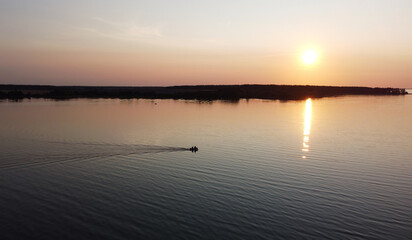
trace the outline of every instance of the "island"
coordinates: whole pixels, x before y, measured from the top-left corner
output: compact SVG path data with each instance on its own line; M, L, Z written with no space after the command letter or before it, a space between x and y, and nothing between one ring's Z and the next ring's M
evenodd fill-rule
M409 93L405 89L399 88L382 88L360 87L336 86L291 85L254 85L250 84L242 85L192 85L180 86L158 87L131 87L109 86L62 86L40 85L18 85L4 84L0 86L0 99L7 99L16 100L28 98L64 99L85 98L108 98L131 99L175 99L198 100L212 101L213 100L225 100L236 101L240 99L262 99L285 100L301 100L311 98L333 97L347 95L404 95Z

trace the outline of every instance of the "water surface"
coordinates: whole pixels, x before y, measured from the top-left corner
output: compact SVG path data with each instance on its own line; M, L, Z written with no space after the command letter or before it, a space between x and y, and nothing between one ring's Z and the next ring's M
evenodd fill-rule
M412 96L358 96L282 102L255 100L235 102L206 102L163 100L82 100L60 101L36 100L17 102L0 101L0 224L2 239L31 238L56 239L130 239L134 238L177 239L410 239L412 232ZM186 149L195 144L200 152L192 153Z

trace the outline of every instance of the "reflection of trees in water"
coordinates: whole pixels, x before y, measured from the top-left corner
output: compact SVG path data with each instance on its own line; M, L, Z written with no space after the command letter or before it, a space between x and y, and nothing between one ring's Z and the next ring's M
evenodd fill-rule
M235 104L240 99L268 99L291 100L302 100L309 97L314 98L348 95L401 95L406 94L406 90L397 88L380 88L356 87L307 86L291 85L213 85L191 86L159 87L90 87L46 86L0 85L0 99L46 98L53 99L94 98L108 98L131 99L145 98L148 99L179 99L208 101L217 100L226 100Z

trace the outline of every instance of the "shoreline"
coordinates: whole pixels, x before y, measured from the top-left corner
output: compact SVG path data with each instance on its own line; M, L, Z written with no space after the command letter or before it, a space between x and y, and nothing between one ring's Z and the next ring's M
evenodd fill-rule
M261 99L284 100L301 100L309 98L315 98L332 97L348 95L405 95L409 93L403 88L383 88L361 87L325 86L299 85L195 85L174 86L166 87L118 87L104 86L100 87L94 86L62 86L40 85L20 85L4 84L0 86L0 99L8 99L13 100L37 98L64 100L64 99L87 98L138 99L173 99L196 100L227 100L236 101L242 99Z

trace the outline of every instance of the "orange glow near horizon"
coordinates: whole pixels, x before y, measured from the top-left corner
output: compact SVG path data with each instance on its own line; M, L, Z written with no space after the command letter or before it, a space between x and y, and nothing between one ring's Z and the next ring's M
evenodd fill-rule
M84 85L159 86L213 84L259 84L316 85L357 86L382 87L404 87L410 79L408 72L412 61L407 58L365 56L361 54L355 55L344 55L323 51L319 55L317 62L311 65L305 65L301 58L302 51L298 50L285 55L243 55L237 52L201 51L181 50L180 52L165 50L161 51L152 49L126 52L105 52L98 49L87 51L52 50L40 49L23 51L14 49L0 50L6 58L0 58L0 64L5 71L0 71L0 84L37 84L60 85ZM377 75L375 69L382 69ZM394 81L385 81L390 78Z

